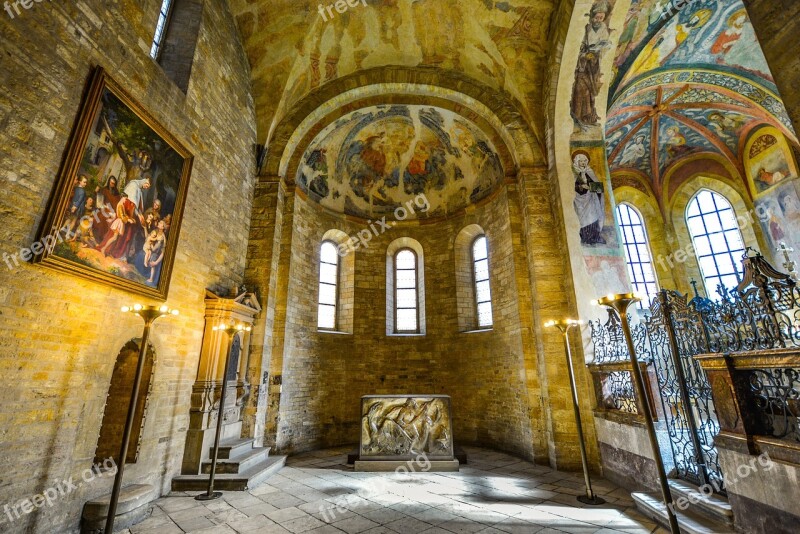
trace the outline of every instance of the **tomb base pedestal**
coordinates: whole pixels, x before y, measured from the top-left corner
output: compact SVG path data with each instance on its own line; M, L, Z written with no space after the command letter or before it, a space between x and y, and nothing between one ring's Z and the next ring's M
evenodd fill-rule
M460 464L458 460L430 460L425 462L393 460L355 460L353 469L357 472L396 472L405 474L418 473L441 472L458 472Z

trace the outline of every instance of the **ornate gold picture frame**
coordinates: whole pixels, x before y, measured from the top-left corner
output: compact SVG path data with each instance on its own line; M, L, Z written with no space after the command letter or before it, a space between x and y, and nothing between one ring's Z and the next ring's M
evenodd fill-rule
M92 73L79 115L74 127L37 240L31 248L31 261L148 297L166 301L193 160L193 155L99 66Z

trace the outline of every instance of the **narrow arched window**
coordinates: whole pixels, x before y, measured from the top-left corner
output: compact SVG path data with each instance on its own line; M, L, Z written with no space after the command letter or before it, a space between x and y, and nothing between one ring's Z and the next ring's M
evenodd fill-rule
M616 207L616 217L622 238L628 271L634 292L647 296L647 299L639 305L646 308L658 291L658 287L653 265L647 234L641 215L637 210L628 204L622 203Z
M479 328L490 328L493 324L491 292L489 278L488 241L484 234L473 240L472 249L473 277L474 282L477 323Z
M324 330L335 330L337 326L338 287L339 279L339 258L336 244L330 241L326 241L322 243L320 250L320 263L318 309L318 328Z
M173 0L163 0L151 47L150 55L153 59L158 60L161 53L162 47L172 11Z
M403 248L396 253L394 262L395 266L395 332L400 333L419 333L419 304L418 267L417 256L411 248Z
M723 286L729 290L737 286L743 274L742 259L744 252L744 241L737 223L736 215L730 202L721 194L708 190L700 190L687 205L686 220L703 278L706 294L709 298L716 299L721 297L717 286Z

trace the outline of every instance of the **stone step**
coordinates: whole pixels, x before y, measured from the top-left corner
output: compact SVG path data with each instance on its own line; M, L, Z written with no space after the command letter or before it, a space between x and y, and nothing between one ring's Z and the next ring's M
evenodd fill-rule
M218 458L216 472L218 474L235 474L244 472L263 461L269 456L270 448L265 446L264 448L252 448L240 451L237 455L227 458ZM201 469L201 473L206 474L210 474L211 466L211 460L202 462Z
M122 530L144 520L150 515L152 508L149 503L158 497L154 486L147 484L134 484L121 488L115 516L115 530ZM104 530L111 495L110 493L99 498L86 502L83 508L81 524L81 534L100 533Z
M724 496L717 494L707 495L700 491L699 487L683 480L672 479L669 483L674 501L677 503L679 498L685 498L689 500L689 509L721 524L727 525L733 530L734 517L732 508L728 501Z
M245 491L253 488L283 468L286 461L287 456L269 456L262 462L241 473L231 474L216 474L215 479L215 489L226 491ZM202 491L208 488L209 475L180 475L172 479L172 491Z
M732 534L736 531L732 527L712 520L702 515L687 509L683 511L675 510L681 533L686 534ZM666 528L669 528L667 509L659 497L652 494L636 492L631 494L638 510L643 514Z
M221 441L218 453L218 459L228 459L253 448L254 438L235 438L237 439L223 440ZM209 457L213 455L213 446L209 448Z

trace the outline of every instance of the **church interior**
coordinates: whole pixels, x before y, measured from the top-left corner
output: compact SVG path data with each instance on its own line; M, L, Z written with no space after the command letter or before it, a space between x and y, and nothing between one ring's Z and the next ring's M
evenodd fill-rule
M800 61L800 1L786 0L8 0L2 6L0 122L0 359L4 385L0 390L0 531L12 533L427 533L795 533L800 529Z

